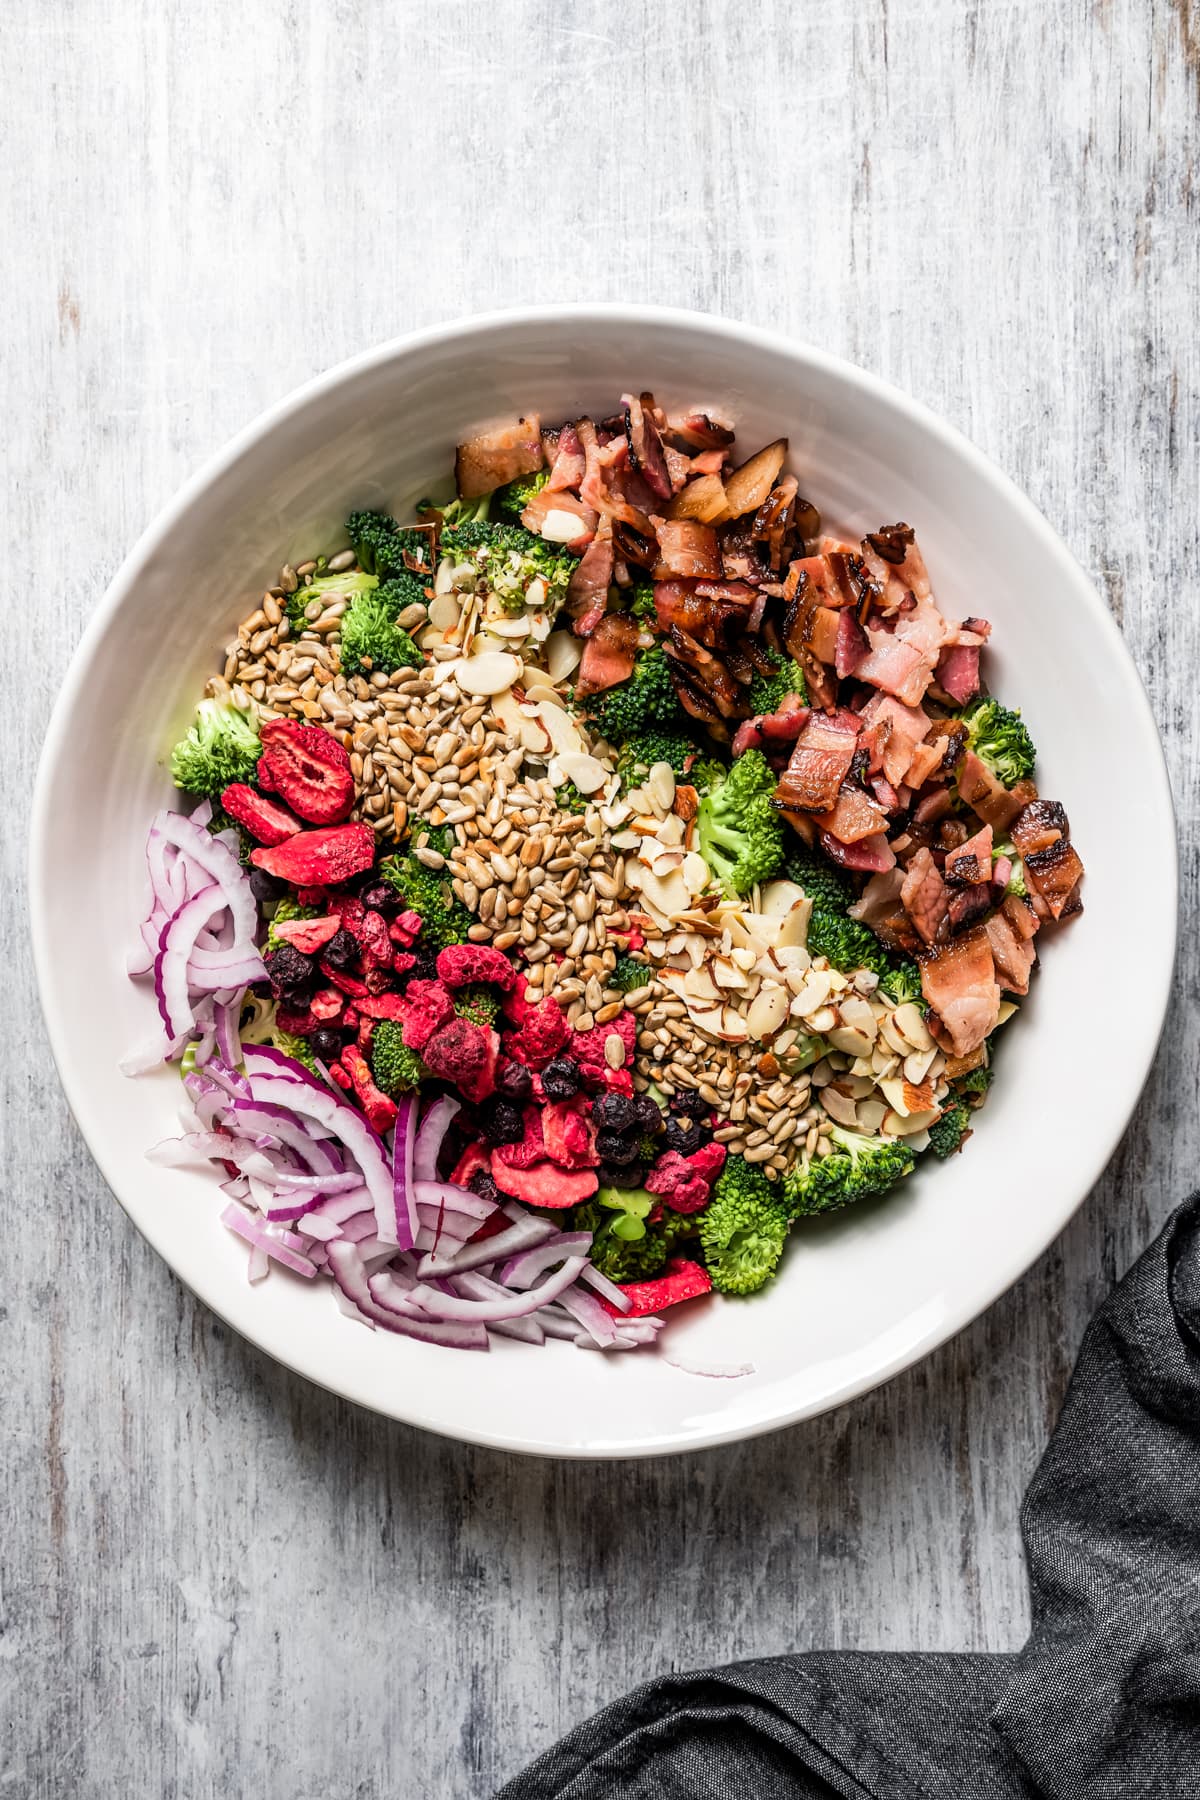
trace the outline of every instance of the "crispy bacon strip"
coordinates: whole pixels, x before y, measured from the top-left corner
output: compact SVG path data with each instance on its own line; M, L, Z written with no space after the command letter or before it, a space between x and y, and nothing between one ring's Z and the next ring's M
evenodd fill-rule
M798 740L776 794L776 801L782 808L827 813L836 803L840 788L849 771L857 743L857 731L839 716L831 717L814 711Z

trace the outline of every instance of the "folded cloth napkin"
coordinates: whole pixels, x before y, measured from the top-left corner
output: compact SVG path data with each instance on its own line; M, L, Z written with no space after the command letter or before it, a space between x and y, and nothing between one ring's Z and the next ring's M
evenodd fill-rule
M500 1792L502 1800L832 1800L1200 1800L1200 1199L1199 1193L1179 1208L1099 1311L1088 1328L1060 1418L1020 1515L1031 1580L1033 1629L1017 1656L810 1652L656 1679L576 1729Z

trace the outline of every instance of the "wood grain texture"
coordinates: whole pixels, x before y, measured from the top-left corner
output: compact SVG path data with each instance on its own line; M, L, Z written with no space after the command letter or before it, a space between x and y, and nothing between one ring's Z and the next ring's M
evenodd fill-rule
M1195 1179L1197 1070L1198 352L1200 39L1192 0L843 0L596 4L594 0L290 0L42 0L7 12L0 135L6 493L5 920L3 1390L0 1795L108 1800L253 1793L273 1800L484 1795L572 1722L655 1670L807 1646L1011 1648L1027 1629L1017 1501L1055 1415L1087 1314ZM1071 1228L1012 1293L924 1365L835 1416L738 1448L630 1467L526 1463L436 1440L359 1413L276 1368L213 1321L134 1234L94 1171L47 1066L23 923L24 804L56 675L126 546L204 455L300 379L405 327L532 298L635 298L716 310L809 337L899 383L961 427L1030 493L1103 588L1147 681L1170 761L1185 841L1181 979L1156 1068L1127 1139Z

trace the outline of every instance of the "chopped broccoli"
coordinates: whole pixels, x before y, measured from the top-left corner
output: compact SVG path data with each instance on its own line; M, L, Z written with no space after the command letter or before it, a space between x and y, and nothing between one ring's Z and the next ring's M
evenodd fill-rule
M472 915L452 894L448 879L441 873L428 869L412 855L402 853L387 857L379 864L378 875L400 894L406 908L419 914L422 920L420 947L438 950L449 945L466 942L469 928L474 922Z
M702 1252L716 1291L742 1296L759 1290L776 1271L790 1224L777 1187L769 1182L759 1167L749 1164L740 1156L729 1156L717 1178L709 1205L697 1216Z
M834 1126L829 1136L835 1148L828 1157L814 1159L784 1176L785 1199L792 1217L807 1216L833 1211L867 1197L887 1191L912 1170L916 1159L913 1150L901 1139L863 1136Z
M529 502L546 484L550 477L550 468L544 468L535 473L517 478L493 492L490 497L493 508L498 518L519 523L521 513Z
M898 1005L909 1002L925 1008L919 966L911 959L899 957L892 961L880 980L880 990Z
M418 1086L428 1075L428 1070L417 1053L404 1044L400 1021L383 1020L378 1023L372 1036L369 1058L372 1074L376 1084L390 1099Z
M980 696L966 707L960 716L967 729L967 744L996 778L1009 788L1032 775L1037 752L1018 710L1009 709L990 696Z
M366 510L353 512L347 519L345 528L361 568L370 574L383 578L416 568L432 576L430 534L427 530L401 527L394 519L382 513Z
M617 1237L630 1241L640 1240L646 1233L645 1218L661 1202L644 1188L622 1189L613 1186L601 1186L595 1197L598 1206L618 1215L610 1222L610 1229Z
M267 955L279 949L287 941L277 933L276 925L298 919L318 917L319 908L306 904L302 904L291 895L284 895L278 902L269 926L265 948Z
M688 783L701 795L712 791L724 781L729 771L728 766L716 758L709 756L700 759L692 765L687 774Z
M395 623L397 590L405 592L401 580L389 580L383 584L361 592L353 599L341 622L339 653L343 671L350 675L365 670L389 674L402 667L423 668L424 656L408 632ZM401 606L408 604L407 596L401 600Z
M604 1195L618 1196L622 1190L608 1189L575 1208L572 1221L575 1229L592 1231L594 1237L588 1258L598 1271L619 1284L652 1279L661 1274L675 1244L695 1231L695 1220L665 1208L661 1220L650 1226L624 1209L614 1210ZM624 1198L654 1200L643 1189L625 1192ZM641 1226L640 1234L634 1238L626 1234L631 1225Z
M990 1066L981 1066L953 1079L951 1086L951 1091L955 1097L976 1105L982 1104L994 1080L994 1068Z
M343 599L349 602L361 593L368 592L378 587L378 578L358 568L331 575L319 576L306 586L301 584L286 600L286 610L294 632L302 632L310 624L305 610L314 601L320 601L322 608L334 600Z
M170 757L170 770L176 785L188 793L215 801L230 783L253 782L261 748L257 728L252 718L228 701L217 699L204 699L199 703L196 720L184 738L175 745Z
M590 797L582 793L573 781L568 780L555 790L556 803L560 810L575 815L583 814L591 803Z
M454 996L455 1012L473 1023L489 1028L495 1021L500 1009L500 1003L496 994L484 984L470 984L457 991Z
M852 888L837 868L807 850L794 850L785 861L784 875L801 887L813 903L806 945L811 956L822 956L842 974L865 968L875 973L884 992L898 1004L907 1000L921 1003L920 969L908 958L892 957L869 927L849 917L848 908L855 900Z
M941 1160L945 1160L962 1149L965 1139L969 1134L970 1109L964 1104L956 1103L947 1107L940 1117L929 1129L929 1149Z
M274 1048L297 1061L314 1074L319 1073L317 1061L308 1039L304 1037L285 1032L277 1024L272 1026L270 1040Z
M774 658L778 665L775 672L768 676L756 675L751 680L749 691L749 702L753 715L758 716L776 712L789 696L796 695L807 704L808 697L807 683L801 666L793 659Z
M1020 898L1028 898L1028 892L1023 861L1011 839L1001 839L994 844L993 853L994 860L1004 856L1010 859L1012 868L1005 890L1006 894L1012 894Z
M657 625L657 616L653 583L646 581L639 581L635 585L629 611L633 618L643 625L653 627Z
M552 613L562 604L578 559L559 546L525 530L519 525L475 519L443 528L440 543L440 555L473 567L484 587L498 598L506 610L518 614L527 604L528 589L539 579L545 591L536 604Z
M678 700L667 657L658 644L637 656L633 673L628 680L598 696L593 705L593 715L603 736L617 744L660 726L678 728L685 724L685 716Z
M784 857L783 821L770 802L777 784L776 777L760 751L750 749L737 759L723 782L713 787L700 802L697 821L699 851L717 882L739 894L747 894L754 885L767 880L776 873Z
M608 978L608 985L616 988L625 993L632 993L648 985L654 978L653 971L645 964L633 957L627 955L618 958L615 968Z
M663 762L669 765L677 777L683 777L688 759L696 755L696 746L688 732L679 730L651 729L637 733L622 744L618 760L618 770L627 785L636 785L647 770L656 763Z
M847 878L831 863L805 848L794 847L787 856L783 872L785 877L800 886L813 903L814 911L818 909L843 913L854 900L853 890Z

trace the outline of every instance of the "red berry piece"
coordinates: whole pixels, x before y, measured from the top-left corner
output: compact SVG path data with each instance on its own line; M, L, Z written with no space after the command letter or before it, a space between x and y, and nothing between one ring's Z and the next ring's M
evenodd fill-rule
M354 800L354 784L349 757L341 742L329 732L315 725L301 725L291 719L268 719L260 727L262 750L257 772L260 786L279 794L300 818L311 824L330 825L347 817Z

